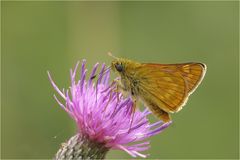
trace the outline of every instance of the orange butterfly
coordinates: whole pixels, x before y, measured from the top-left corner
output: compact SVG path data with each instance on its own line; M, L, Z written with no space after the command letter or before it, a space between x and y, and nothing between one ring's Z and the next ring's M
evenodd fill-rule
M188 63L172 64L163 64L141 63L136 62L126 59L114 57L114 59L111 64L111 69L119 74L120 78L117 82L117 87L124 93L130 94L134 103L134 112L136 107L136 102L140 99L152 112L155 116L161 119L165 122L167 122L171 120L169 113L174 113L180 111L187 101L190 94L196 89L203 79L206 72L206 65L202 63L196 63L192 62Z

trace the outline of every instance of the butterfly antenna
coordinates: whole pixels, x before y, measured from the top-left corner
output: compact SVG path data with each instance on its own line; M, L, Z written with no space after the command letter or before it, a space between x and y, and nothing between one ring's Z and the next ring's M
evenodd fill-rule
M98 74L98 78L97 81L98 81L100 73L99 73L97 74L96 74L89 78L91 79L91 80L97 77ZM106 68L102 74L103 75L105 75L110 68L112 67L110 66Z
M98 74L98 78L96 84L96 100L95 101L97 105L97 96L98 90L98 86L100 75L101 74L102 76L106 74L107 72L111 67L110 66L106 68L102 73L102 74L100 73L96 74L89 78L94 79Z
M111 57L115 59L120 59L118 57L114 56L113 56L111 52L106 53Z

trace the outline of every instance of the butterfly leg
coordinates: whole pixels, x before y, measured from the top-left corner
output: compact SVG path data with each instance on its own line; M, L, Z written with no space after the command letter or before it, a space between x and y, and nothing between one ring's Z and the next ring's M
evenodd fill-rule
M129 133L132 127L134 117L136 109L137 98L136 100L136 98L132 96L132 100L133 102L131 114L130 125L128 133Z
M119 95L120 97L119 93L120 93L121 84L119 80L120 79L114 79L110 86L109 85L108 90L110 88L111 89L109 95L109 99L106 105L103 110L104 113L106 109L113 97L113 95L114 91L117 95L117 104L118 104L120 100ZM115 109L116 109L115 107L114 111L115 113Z
M119 95L119 87L118 82L116 86L117 99L117 104L120 100Z

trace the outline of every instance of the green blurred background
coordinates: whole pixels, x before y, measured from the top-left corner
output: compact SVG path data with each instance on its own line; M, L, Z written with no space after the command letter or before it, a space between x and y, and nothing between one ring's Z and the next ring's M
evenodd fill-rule
M161 134L151 138L151 149L145 153L151 153L150 158L159 158L163 159L172 158L238 158L239 128L238 121L239 111L238 107L239 89L238 83L239 73L238 68L239 62L238 51L239 43L238 39L239 11L239 2L1 2L1 48L1 70L2 74L1 83L1 148L2 158L52 158L58 149L61 143L76 133L75 124L57 104L52 97L54 91L48 80L46 71L50 70L56 82L60 88L67 88L69 84L69 69L74 66L77 61L86 58L89 67L98 62L110 63L111 59L106 53L111 50L115 56L124 57L142 62L171 63L194 61L199 61L207 64L208 70L205 78L202 84L192 96L182 111L173 115L174 124ZM132 158L122 151L110 151L106 158Z

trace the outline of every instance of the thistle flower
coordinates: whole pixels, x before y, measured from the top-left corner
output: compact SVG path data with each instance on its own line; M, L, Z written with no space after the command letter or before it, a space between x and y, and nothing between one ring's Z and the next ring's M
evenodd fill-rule
M151 124L150 124L146 116L150 113L147 109L143 111L138 110L134 112L134 117L132 117L132 109L133 103L130 98L125 98L120 94L113 91L113 89L116 84L109 84L110 76L110 70L105 68L107 67L103 63L95 84L93 81L99 64L95 64L91 73L89 80L86 80L87 69L85 69L86 60L83 60L80 72L80 79L76 81L76 78L79 62L77 64L74 70L70 70L71 86L67 91L61 91L56 85L48 72L48 74L51 84L57 92L63 99L64 103L62 103L54 94L54 97L59 105L75 120L78 128L78 133L74 136L65 144L61 148L56 155L56 159L72 159L80 158L84 159L89 158L103 159L108 150L113 149L122 150L134 157L140 156L145 158L147 156L139 152L147 150L150 146L148 141L146 139L159 133L169 126L171 122L165 124L161 121Z

